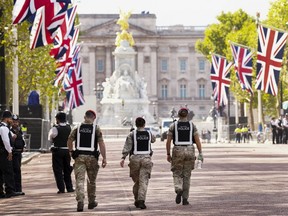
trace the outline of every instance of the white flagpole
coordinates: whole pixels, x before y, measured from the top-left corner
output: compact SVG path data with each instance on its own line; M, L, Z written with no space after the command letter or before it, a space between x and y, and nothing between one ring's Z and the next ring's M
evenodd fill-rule
M12 112L15 114L19 114L19 96L18 79L18 56L16 52L17 50L17 28L15 27L12 28L13 34L13 35L15 42L14 55L15 55L13 67L13 105Z

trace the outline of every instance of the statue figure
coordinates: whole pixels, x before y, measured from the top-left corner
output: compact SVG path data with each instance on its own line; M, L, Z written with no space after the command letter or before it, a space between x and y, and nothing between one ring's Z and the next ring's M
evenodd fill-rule
M125 40L128 41L131 47L135 44L132 34L127 31L129 29L129 25L128 20L131 15L131 12L125 13L120 10L120 14L119 18L117 22L118 25L120 25L121 33L119 32L116 33L117 35L115 42L115 44L118 48L120 46L121 42Z
M137 96L137 88L135 84L135 82L130 75L130 67L127 65L122 65L124 66L120 67L120 77L116 80L115 85L115 97L118 98L140 98L138 97Z

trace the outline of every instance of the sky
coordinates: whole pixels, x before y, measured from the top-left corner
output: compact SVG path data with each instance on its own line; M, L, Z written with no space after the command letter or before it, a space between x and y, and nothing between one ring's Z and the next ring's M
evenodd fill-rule
M241 9L250 15L256 17L256 13L260 11L260 21L265 20L270 7L270 2L275 2L272 0L175 0L177 1L169 0L98 0L74 0L78 5L78 14L119 14L120 9L125 12L131 11L134 14L138 14L144 11L149 11L150 14L155 14L157 18L156 23L157 26L167 26L181 24L185 26L205 26L213 23L217 23L217 16L221 14L221 12L227 13L228 12L234 12Z

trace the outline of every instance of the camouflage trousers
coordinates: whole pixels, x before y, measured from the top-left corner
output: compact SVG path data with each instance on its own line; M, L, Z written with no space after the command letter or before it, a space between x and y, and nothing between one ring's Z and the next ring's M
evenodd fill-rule
M183 191L182 197L185 199L189 199L190 180L191 176L191 172L194 168L195 162L195 150L193 145L189 146L174 146L172 152L172 157L171 170L173 173L174 186L176 194L179 191Z
M99 168L98 162L94 155L82 155L80 154L75 160L75 162L73 166L76 182L76 198L77 202L83 202L84 204L85 193L84 189L85 177L87 171L87 178L88 176L87 183L87 188L88 202L91 203L95 201L96 195L96 180Z
M133 155L129 158L130 162L128 166L130 167L130 176L132 179L134 183L133 188L133 192L135 201L141 200L145 201L146 200L146 196L149 180L150 178L153 165L150 155Z

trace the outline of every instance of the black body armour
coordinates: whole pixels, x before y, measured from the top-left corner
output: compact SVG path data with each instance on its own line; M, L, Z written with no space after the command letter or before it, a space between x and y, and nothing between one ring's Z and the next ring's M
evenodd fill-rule
M69 135L71 131L71 129L70 125L66 124L65 126L60 125L54 126L56 127L58 131L58 135L53 139L54 146L57 147L67 147L67 140Z
M0 147L1 149L5 149L5 151L6 151L4 143L0 134ZM10 132L9 131L8 135L10 142L10 146L13 147L12 140L12 136ZM0 127L6 127L10 130L7 126L1 123L0 122Z
M96 148L98 147L97 142L97 137L95 131L95 130L96 125L94 128L92 124L81 124L78 130L76 137L76 149L82 151L95 151L99 150ZM93 133L94 135L94 141L92 144L93 138ZM80 135L79 137L77 136Z
M135 130L131 133L133 133L133 141L132 154L136 155L143 154L150 154L151 152L151 133L150 133L147 131L139 131Z
M181 122L177 121L176 123L175 121L175 126L173 136L173 143L176 145L191 145L193 144L193 140L192 136L193 132L193 125L191 121L187 122Z
M25 145L25 141L23 140L23 136L22 136L23 134L21 130L17 131L19 132L17 134L16 131L13 129L10 130L15 134L16 134L16 138L13 144L13 148L16 149L23 149Z

